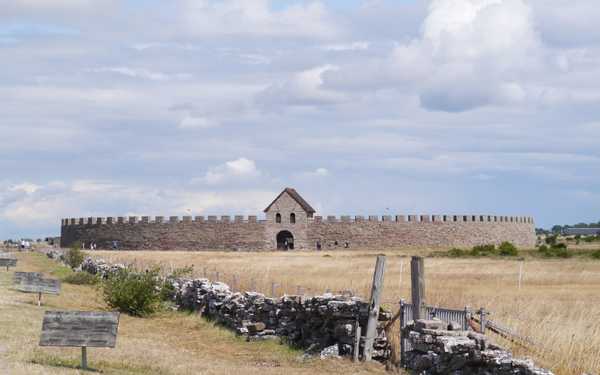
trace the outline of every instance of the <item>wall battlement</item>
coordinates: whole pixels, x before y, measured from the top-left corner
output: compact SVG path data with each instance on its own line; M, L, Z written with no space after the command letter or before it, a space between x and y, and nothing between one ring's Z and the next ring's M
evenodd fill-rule
M126 225L135 224L168 224L191 223L228 223L232 224L239 223L257 223L264 222L264 220L259 220L256 215L245 216L241 215L229 216L230 215L212 216L171 216L167 217L163 216L150 216L106 217L69 218L61 218L61 226L86 225L107 225L122 224Z
M367 221L393 223L513 223L534 224L534 218L526 216L471 215L454 215L385 215L381 216L373 215L366 216L358 215L352 216L348 215L334 216L317 216L307 219L313 223L359 223ZM61 220L61 226L78 225L107 225L122 224L126 225L137 224L159 224L224 223L228 224L243 223L265 223L267 220L260 220L254 215L247 216L239 215L232 216L226 215L212 216L168 216L153 216L104 217L70 218Z

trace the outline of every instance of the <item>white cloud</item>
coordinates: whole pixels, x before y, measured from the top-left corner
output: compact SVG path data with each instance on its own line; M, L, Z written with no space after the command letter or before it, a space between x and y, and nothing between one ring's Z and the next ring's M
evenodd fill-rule
M181 120L179 124L179 128L186 129L204 129L216 127L220 126L219 122L215 120L204 117L186 116Z
M311 2L307 4L293 4L281 10L272 10L270 0L225 0L221 1L201 0L185 0L183 14L186 31L199 36L234 35L248 36L249 35L280 38L287 37L309 37L330 39L341 33L330 18L324 5L319 2Z
M243 157L237 158L239 159L229 161L223 164L210 169L206 173L203 178L196 178L191 181L194 183L202 183L210 185L216 185L235 180L244 180L256 178L262 173L258 170L254 161Z
M309 106L328 105L338 103L345 100L345 96L338 92L323 87L323 75L328 72L338 70L337 66L328 64L302 71L294 74L286 80L271 85L257 95L257 101L264 107L270 109L279 109L283 106Z
M153 71L142 68L135 68L124 66L118 66L116 67L110 67L92 68L86 69L87 72L98 73L111 73L120 75L132 78L148 80L155 81L167 81L173 79L184 79L189 78L189 74L182 74L171 75L160 72Z
M356 41L358 42L345 43L333 44L329 44L322 47L322 49L329 51L341 52L346 51L361 51L369 49L369 43L365 41Z

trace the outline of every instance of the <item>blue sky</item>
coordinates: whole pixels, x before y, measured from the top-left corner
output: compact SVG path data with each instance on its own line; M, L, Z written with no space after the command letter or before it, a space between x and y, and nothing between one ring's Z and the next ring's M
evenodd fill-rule
M0 124L0 238L57 235L61 218L83 216L258 214L283 187L294 186L322 214L435 214L472 213L534 216L538 226L600 220L600 27L600 8L592 0L443 0L421 1L362 0L347 1L189 0L163 1L15 0L0 8L0 102L2 117Z

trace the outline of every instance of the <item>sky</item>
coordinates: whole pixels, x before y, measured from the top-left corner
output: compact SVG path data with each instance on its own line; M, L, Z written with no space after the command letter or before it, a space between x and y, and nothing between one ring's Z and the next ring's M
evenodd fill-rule
M538 227L600 220L600 22L600 8L594 0L337 0L333 1L267 0L53 0L0 0L0 238L58 236L62 217L259 214L284 187L294 187L323 215L464 214L533 215Z

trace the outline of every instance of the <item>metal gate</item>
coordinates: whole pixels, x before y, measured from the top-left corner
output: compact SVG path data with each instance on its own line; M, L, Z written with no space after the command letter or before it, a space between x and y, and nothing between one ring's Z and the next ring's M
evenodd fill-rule
M453 322L461 325L461 329L466 331L470 329L469 321L471 317L471 311L467 306L462 310L456 310L429 306L425 306L425 319L431 319L436 318L448 323ZM405 353L413 349L409 341L403 337L402 332L409 322L413 320L413 315L412 304L408 304L401 300L400 305L400 352L401 363L405 364Z

